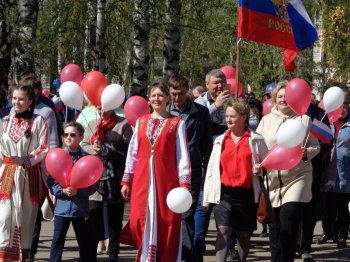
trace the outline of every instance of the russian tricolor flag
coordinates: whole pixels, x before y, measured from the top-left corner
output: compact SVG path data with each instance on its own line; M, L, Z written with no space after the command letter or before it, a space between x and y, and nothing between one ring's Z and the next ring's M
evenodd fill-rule
M316 119L314 119L310 130L310 135L314 136L315 137L321 141L330 145L333 139L332 131L331 130L327 125Z
M291 65L287 63L292 63L298 52L312 45L317 39L317 32L308 15L303 4L300 0L239 0L238 36L240 38L245 38L252 41L259 42L283 48L286 50L284 59L285 61L285 66Z

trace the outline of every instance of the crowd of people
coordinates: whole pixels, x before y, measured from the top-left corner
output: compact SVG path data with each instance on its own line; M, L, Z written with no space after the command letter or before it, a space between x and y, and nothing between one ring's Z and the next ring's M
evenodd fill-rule
M270 240L271 261L293 262L298 252L305 262L313 261L311 246L316 222L322 220L323 233L318 240L318 245L332 239L340 249L345 247L349 229L350 176L350 137L349 90L345 85L343 111L338 120L330 124L324 112L312 101L306 115L296 115L285 99L286 81L268 84L261 100L249 94L236 98L225 89L226 75L218 69L213 69L205 76L205 86L190 88L188 78L175 73L167 83L155 82L149 86L148 97L150 113L139 118L134 128L124 119L121 109L105 111L99 106L90 106L84 110L93 112L93 117L81 116L75 121L67 121L63 125L52 101L41 94L41 82L34 73L25 73L12 89L10 107L0 109L0 261L34 261L38 248L42 217L41 206L46 198L54 212L54 229L49 261L61 261L67 232L72 222L79 248L79 262L95 262L99 254L106 252L111 262L119 261L120 243L137 247L136 261L175 261L202 262L206 251L206 237L212 212L217 230L215 247L216 261L246 261L249 256L250 239L257 226L256 216L261 188L260 178L265 172L275 221L263 227L262 237L268 236ZM277 141L276 134L283 123L290 119L299 120L308 132L314 119L321 120L332 129L334 139L331 146L306 133L302 146L302 160L290 170L265 170L260 164ZM101 159L104 169L100 180L88 187L78 189L58 183L45 169L45 157L49 150L63 146L74 164L85 155L94 155ZM168 208L166 200L168 192L177 187L182 187L190 192L193 201L189 210L181 214L175 213ZM273 105L271 112L263 116L262 101L270 98ZM123 226L124 208L127 202L131 202L127 223Z

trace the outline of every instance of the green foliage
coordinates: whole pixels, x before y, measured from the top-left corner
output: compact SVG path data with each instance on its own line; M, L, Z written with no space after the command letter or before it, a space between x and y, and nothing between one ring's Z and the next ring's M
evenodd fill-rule
M349 76L350 74L350 60L348 59L350 55L350 2L346 0L339 4L339 1L325 1L323 20L324 24L325 34L324 32L325 42L325 51L328 56L327 65L339 69L337 73L338 75Z
M238 0L187 0L182 2L182 10L180 23L181 37L181 47L180 72L188 77L191 85L204 84L205 74L212 69L227 65L235 66L236 56ZM46 75L51 82L52 78L58 75L57 63L59 59L63 66L69 63L77 63L83 70L85 41L85 27L88 19L87 0L40 0L35 52L36 66L39 74ZM292 74L285 72L283 65L283 49L244 40L241 43L240 81L245 85L250 84L256 93L261 94L265 85L271 82L299 77L311 80L317 76L314 71L315 66L312 60L312 48L305 50L297 56L297 70ZM106 30L105 38L106 67L109 81L118 82L128 87L130 83L130 65L132 50L134 0L107 0L106 15ZM344 76L350 72L350 59L344 59L350 57L350 36L349 32L350 16L350 5L339 5L338 1L319 0L316 6L314 0L303 0L311 18L318 12L323 12L324 18L326 51L331 59L325 67L329 66L338 67ZM150 4L150 37L149 41L150 51L149 81L162 78L163 46L163 40L165 24L165 1L148 0ZM12 41L16 45L16 19L13 15L12 24L13 28ZM88 60L93 62L95 49L94 45L88 45L91 55ZM87 71L93 70L90 62Z

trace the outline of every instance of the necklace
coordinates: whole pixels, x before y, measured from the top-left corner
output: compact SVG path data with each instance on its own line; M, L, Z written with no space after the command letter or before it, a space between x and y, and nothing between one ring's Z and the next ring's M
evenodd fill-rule
M155 113L153 112L151 116L152 116L153 119L165 119L169 117L169 113L167 112L163 115L161 115L157 113Z

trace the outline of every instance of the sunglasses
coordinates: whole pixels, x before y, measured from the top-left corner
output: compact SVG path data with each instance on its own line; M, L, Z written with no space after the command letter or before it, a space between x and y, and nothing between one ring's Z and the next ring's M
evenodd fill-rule
M65 133L64 132L63 137L66 138L69 136L73 138L74 138L78 135L75 133Z

